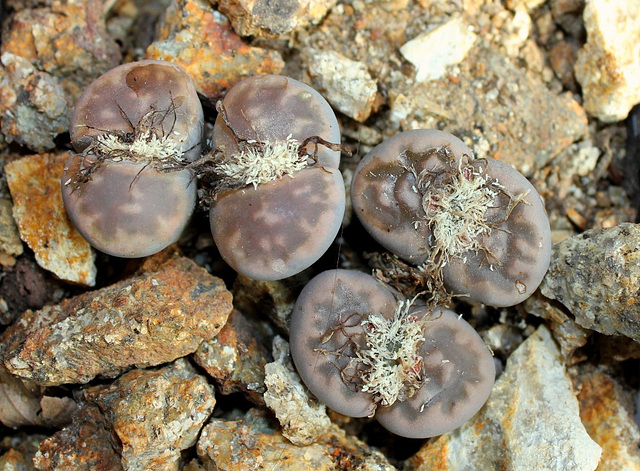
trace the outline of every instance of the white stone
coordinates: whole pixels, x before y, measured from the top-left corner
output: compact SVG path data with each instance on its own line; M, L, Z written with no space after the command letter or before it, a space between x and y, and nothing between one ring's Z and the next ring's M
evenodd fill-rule
M460 428L425 445L416 458L408 461L406 470L429 470L436 463L447 463L436 468L443 471L466 470L505 469L512 471L592 471L597 468L602 452L601 447L591 439L580 419L578 403L558 347L545 326L541 326L537 331L520 345L509 358L504 372L497 382L486 404L475 417Z
M457 17L432 30L419 35L403 45L399 50L405 59L414 65L416 69L416 82L435 80L445 75L447 67L458 64L464 60L476 41L476 36L461 17Z
M363 122L370 116L377 94L377 84L372 78L364 64L350 59L339 53L331 50L323 51L315 49L309 49L302 54L311 80L311 86L323 95L332 106L341 112L359 122Z
M581 84L585 107L588 113L605 122L617 122L626 118L631 108L640 101L640 0L588 0L583 15L587 36L587 42L579 52L575 66L576 79Z

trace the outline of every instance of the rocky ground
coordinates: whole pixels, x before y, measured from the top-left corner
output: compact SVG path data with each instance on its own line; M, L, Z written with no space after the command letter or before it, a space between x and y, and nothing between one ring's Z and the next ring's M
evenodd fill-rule
M640 200L640 108L640 30L640 3L636 0L447 0L293 0L284 2L210 0L3 0L0 57L0 249L0 469L295 470L640 470L638 394L640 387L640 225L636 224ZM457 301L455 308L474 326L494 353L499 374L489 401L473 419L455 431L425 441L396 438L371 420L342 417L314 401L302 387L288 355L288 319L298 292L310 277L323 268L364 268L380 251L347 210L343 231L326 256L303 274L278 282L257 282L234 274L219 258L209 231L206 211L198 213L179 244L144 260L122 260L95 252L68 222L60 194L60 174L69 151L69 114L83 89L100 75L120 63L145 58L169 60L183 67L195 81L209 125L215 120L215 104L240 77L268 73L284 74L308 83L325 96L339 115L345 145L355 156L343 155L341 167L347 188L355 164L372 146L403 130L434 127L459 136L477 155L507 161L532 181L546 202L554 245L551 266L538 292L519 306L499 309Z

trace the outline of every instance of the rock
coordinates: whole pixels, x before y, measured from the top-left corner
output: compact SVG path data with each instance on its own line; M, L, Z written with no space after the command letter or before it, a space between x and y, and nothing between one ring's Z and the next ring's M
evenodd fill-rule
M23 247L15 221L12 215L13 205L9 199L1 198L0 201L0 251L9 257L21 255L23 252Z
M96 405L82 401L74 414L71 425L42 441L33 459L34 468L41 471L93 471L101 469L112 471L119 471L123 469L118 451L119 445L114 435L110 430L103 414Z
M587 42L578 53L577 61L575 65L575 75L582 88L585 107L588 113L607 123L624 120L633 106L640 102L640 2L633 0L593 0L586 3L583 14L584 21L587 32Z
M96 386L85 391L86 400L96 404L105 415L106 422L117 438L121 448L121 465L128 470L179 470L180 452L194 445L202 427L214 408L215 400L213 387L184 359L180 359L172 364L158 369L130 371L108 386Z
M448 67L458 64L463 61L475 43L477 36L469 29L469 25L459 16L430 31L421 34L407 42L399 49L404 58L414 65L416 69L416 82L420 82L439 79L445 75Z
M267 316L282 333L288 334L290 318L300 289L310 279L308 274L303 273L283 280L273 281L259 281L248 278L242 275L238 275L233 285L234 305L242 311L251 314L258 318Z
M21 433L14 436L5 436L0 442L0 449L4 452L0 457L0 470L5 471L29 471L34 469L32 460L38 449L39 443L47 437L39 434L27 435Z
M0 421L6 426L14 428L25 426L33 426L49 428L61 428L70 422L72 414L76 407L76 403L69 397L58 397L46 394L39 386L27 380L18 378L8 373L4 367L0 366Z
M564 86L568 89L576 92L578 89L574 73L575 62L577 57L578 47L574 42L566 41L559 41L549 52L549 59L551 67Z
M366 67L363 63L352 60L337 52L328 50L308 49L303 52L303 60L310 79L306 82L324 96L335 109L359 122L365 122L372 112L378 95L376 82L372 79Z
M544 296L557 300L567 307L580 326L608 335L624 335L640 342L640 300L637 295L640 291L640 224L623 223L612 228L604 229L596 228L566 239L554 246L549 270L541 285L541 291Z
M198 92L212 105L225 94L227 90L244 77L263 74L277 74L285 67L279 52L250 46L234 32L228 19L220 13L212 9L205 0L172 0L160 25L158 37L146 50L145 58L170 61L182 67L191 76Z
M2 51L24 58L40 71L56 77L64 91L62 94L47 90L40 99L50 99L67 100L70 109L74 106L75 101L86 86L102 74L120 63L121 57L118 44L106 33L102 0L69 0L47 2L47 6L39 8L24 8L9 18L2 42ZM45 149L33 149L41 151Z
M5 173L14 204L13 215L18 225L20 236L34 252L38 264L53 273L62 280L87 286L94 286L96 277L96 268L94 264L95 254L89 244L72 225L67 216L62 199L60 188L60 181L68 152L32 155L5 164Z
M290 0L275 2L268 0L211 0L213 4L218 3L218 9L230 19L236 32L241 36L255 36L274 37L298 30L310 24L318 24L331 8L336 4L338 0Z
M55 385L67 383L85 383L98 375L113 377L134 366L142 368L172 361L195 351L203 340L209 340L215 336L225 323L232 309L231 296L220 279L212 276L187 258L160 253L146 261L139 272L132 277L98 290L81 294L35 312L29 310L0 337L4 362L11 373L43 385Z
M578 405L570 379L560 358L560 353L547 328L542 326L509 357L503 374L498 380L486 404L475 417L460 428L425 444L417 454L406 462L405 470L423 470L436 471L470 469L478 470L505 469L512 471L594 471L598 465L602 449L589 437L580 419Z
M15 142L38 152L49 150L55 147L54 138L59 134L68 130L68 106L65 98L65 92L58 79L48 73L39 71L26 59L9 52L4 52L0 58L0 94L3 98L0 102L0 126L2 134L8 143Z
M297 446L290 443L274 426L263 411L251 409L241 420L212 419L202 432L197 445L198 456L206 469L214 469L220 471L263 469L284 471L333 470L391 471L396 469L377 451L370 448L356 438L345 434L344 430L333 424L325 435L322 441L306 446Z
M640 441L640 431L633 419L631 405L633 400L630 394L626 393L615 379L602 368L595 369L581 365L579 372L579 389L578 398L580 405L580 416L588 433L602 448L602 456L598 469L603 471L607 470L626 471L640 471L640 451L637 446Z
M230 316L227 322L213 339L202 342L193 355L194 361L203 368L214 380L221 394L226 395L238 392L244 393L250 401L258 405L264 405L263 394L266 390L264 382L265 373L264 367L270 359L259 330L254 321L235 309Z
M441 129L462 138L472 149L477 157L493 157L506 162L528 177L536 170L544 166L565 148L587 134L587 117L580 105L568 94L556 95L550 92L542 81L520 70L501 54L478 46L469 55L459 66L459 76L454 79L445 78L417 84L399 85L390 92L390 126L386 129L386 133L394 133L400 130L423 128Z
M274 412L282 428L282 435L294 444L301 446L310 445L324 437L330 426L331 422L326 412L326 407L315 399L303 385L291 359L288 342L279 336L275 336L273 344L273 353L274 361L265 365L265 383L267 390L264 395L266 406Z

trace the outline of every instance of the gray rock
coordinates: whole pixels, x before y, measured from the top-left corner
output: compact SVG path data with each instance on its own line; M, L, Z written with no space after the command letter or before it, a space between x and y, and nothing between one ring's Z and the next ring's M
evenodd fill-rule
M605 122L614 122L624 120L633 106L640 102L640 3L636 0L620 0L616 1L586 1L583 16L587 34L587 42L578 53L577 61L574 68L576 77L581 86L586 110L592 115Z
M300 446L312 444L322 438L328 432L331 422L326 413L326 407L315 399L303 385L299 376L295 370L291 359L288 342L279 336L275 336L273 344L273 351L274 361L265 365L265 383L267 388L264 397L267 407L274 411L282 427L282 434L293 443Z
M580 419L577 400L570 379L560 358L560 352L548 329L542 326L510 356L503 374L496 383L488 401L475 418L458 429L425 444L418 454L408 461L405 470L451 470L462 471L504 469L512 471L594 471L598 465L602 450L588 435Z
M549 270L541 285L541 291L544 296L558 300L568 308L580 326L608 335L624 335L640 342L640 300L638 296L640 289L640 224L624 223L614 227L605 229L595 228L564 240L554 246Z

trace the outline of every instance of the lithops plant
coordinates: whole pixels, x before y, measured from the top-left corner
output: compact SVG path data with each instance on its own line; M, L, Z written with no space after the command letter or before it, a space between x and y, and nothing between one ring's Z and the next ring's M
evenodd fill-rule
M214 128L214 146L217 153L214 170L217 178L210 211L211 231L222 258L239 273L256 280L275 280L291 276L307 268L325 253L338 233L345 210L344 182L338 169L340 133L337 120L331 108L321 95L305 84L284 76L266 75L244 79L232 88L218 107L219 113Z
M83 236L98 250L120 257L143 257L159 251L177 241L195 208L197 190L191 170L177 170L200 156L204 121L202 108L191 79L180 67L165 61L145 60L123 64L102 75L87 88L78 100L71 119L70 137L76 152L67 161L62 179L62 193L68 215Z
M488 397L495 379L495 368L493 358L480 337L471 326L452 311L440 307L433 310L399 297L386 286L369 275L355 271L338 269L323 272L312 279L301 292L293 310L290 328L291 355L303 381L314 395L327 406L342 414L353 417L373 416L386 428L399 435L412 438L424 438L439 435L458 427L472 417L482 406Z
M398 134L376 146L361 161L355 170L350 192L355 212L365 228L384 247L402 259L418 266L433 279L436 287L442 280L448 290L494 306L510 306L523 301L537 289L549 265L551 248L550 227L542 199L528 180L509 165L491 158L474 160L471 150L456 137L438 130L413 130Z

